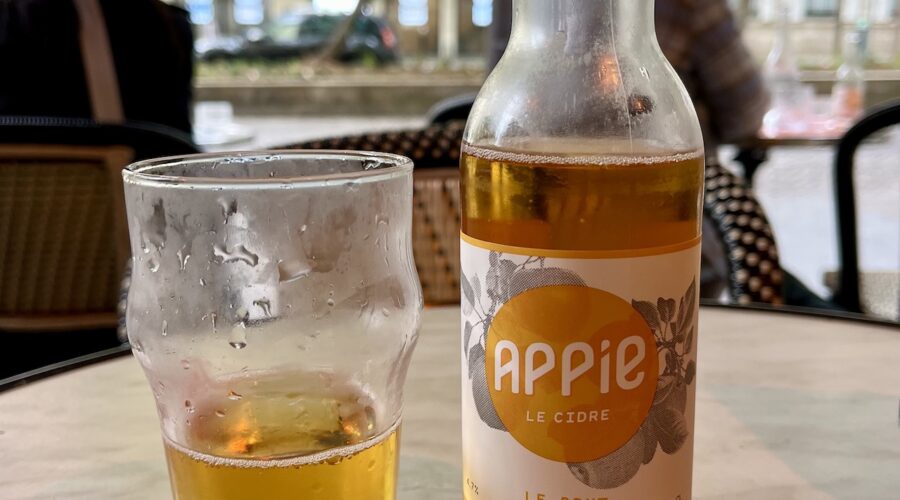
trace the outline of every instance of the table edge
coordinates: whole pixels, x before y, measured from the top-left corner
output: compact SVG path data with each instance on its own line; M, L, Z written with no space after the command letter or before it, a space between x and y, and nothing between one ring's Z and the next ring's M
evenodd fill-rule
M700 304L705 309L715 309L757 313L778 314L821 319L828 319L858 323L873 326L891 327L896 329L900 335L900 323L848 312L827 310L789 306L774 306L762 304L739 305L722 303L714 300L701 299ZM131 354L131 344L125 343L117 347L93 353L39 368L17 375L0 380L0 394L38 381L85 367L126 356Z
M35 369L0 380L0 394L5 392L40 380L72 371L84 367L126 356L131 354L131 345L126 343L116 347L92 353L56 363Z

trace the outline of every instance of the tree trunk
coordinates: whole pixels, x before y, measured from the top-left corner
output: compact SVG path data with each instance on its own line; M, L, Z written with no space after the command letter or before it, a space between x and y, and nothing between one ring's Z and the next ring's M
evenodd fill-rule
M351 34L356 22L362 14L365 7L369 4L371 0L358 0L357 6L352 13L345 18L332 35L329 41L319 55L316 62L321 63L327 61L335 61L339 59L346 44L347 39Z

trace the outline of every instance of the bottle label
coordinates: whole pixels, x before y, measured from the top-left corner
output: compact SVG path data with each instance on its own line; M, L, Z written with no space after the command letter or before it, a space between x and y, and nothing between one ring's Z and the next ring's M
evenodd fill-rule
M507 500L689 499L691 494L700 250L700 239L669 247L632 251L555 251L502 246L463 236L461 244L462 278L462 397L464 494L466 499Z

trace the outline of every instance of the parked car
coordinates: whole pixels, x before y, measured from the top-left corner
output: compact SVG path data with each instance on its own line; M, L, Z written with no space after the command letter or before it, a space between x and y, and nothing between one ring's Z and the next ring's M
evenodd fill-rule
M321 52L348 16L337 14L311 14L300 16L287 16L269 26L249 28L243 35L200 39L195 45L198 59L205 61L246 59L284 60L312 55ZM385 19L362 14L356 20L338 57L343 62L371 61L381 64L397 61L397 37Z

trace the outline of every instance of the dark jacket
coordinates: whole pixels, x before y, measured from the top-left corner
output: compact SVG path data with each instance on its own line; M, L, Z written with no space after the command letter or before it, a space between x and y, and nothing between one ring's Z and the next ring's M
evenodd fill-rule
M79 20L72 0L0 0L0 66L4 74L0 81L0 115L91 117L91 112L79 41ZM193 69L193 37L187 12L155 0L100 0L107 26L126 119L152 122L170 126L191 133L190 110Z

